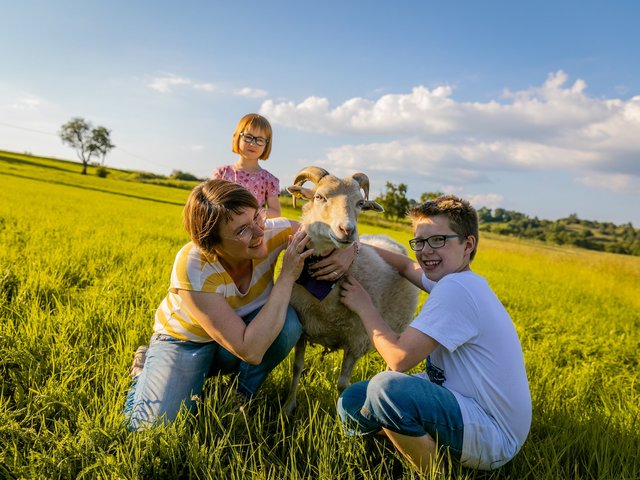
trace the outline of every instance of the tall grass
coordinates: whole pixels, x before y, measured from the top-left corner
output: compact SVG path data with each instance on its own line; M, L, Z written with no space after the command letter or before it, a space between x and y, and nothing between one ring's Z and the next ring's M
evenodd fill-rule
M128 368L137 345L148 342L155 309L166 292L173 256L187 238L181 227L181 208L188 191L126 182L113 177L80 176L73 163L3 161L0 155L0 440L0 478L68 478L365 479L411 478L407 465L380 440L358 440L342 436L335 412L335 387L340 365L340 355L312 348L299 393L299 405L295 418L289 419L279 411L287 392L291 368L290 358L275 370L247 412L238 412L224 396L221 379L210 379L198 415L183 415L172 425L134 434L126 432L121 414L128 385ZM534 404L533 426L528 441L514 460L496 472L475 472L451 465L447 478L608 479L640 479L638 352L640 348L640 258L563 248L483 235L473 269L487 278L513 317L523 345ZM380 358L373 353L357 363L353 380L367 378L384 368ZM362 233L383 232L405 242L411 237L404 225L394 230L362 224ZM285 207L285 214L298 215Z

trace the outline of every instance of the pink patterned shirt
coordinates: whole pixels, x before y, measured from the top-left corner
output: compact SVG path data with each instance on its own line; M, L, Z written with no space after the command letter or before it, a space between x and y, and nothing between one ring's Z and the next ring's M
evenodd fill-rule
M262 208L266 205L268 197L274 196L278 197L280 193L279 179L266 170L262 169L258 171L250 172L236 169L233 165L226 165L214 169L210 178L217 179L225 179L241 185L251 192L256 198Z

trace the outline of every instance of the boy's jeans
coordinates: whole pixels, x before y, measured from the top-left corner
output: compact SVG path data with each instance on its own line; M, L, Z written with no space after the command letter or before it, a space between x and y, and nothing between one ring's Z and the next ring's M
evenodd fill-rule
M400 434L418 437L428 433L440 445L448 447L453 457L460 459L462 448L464 427L461 412L454 395L445 388L420 377L392 371L385 371L374 376L371 380L355 383L345 390L339 398L337 407L346 433L350 435L366 435L376 433L383 427Z
M250 398L254 395L270 373L288 354L295 345L302 332L302 328L295 310L289 305L283 329L264 355L262 362L258 365L251 365L242 361L215 342L201 343L179 340L167 335L152 335L144 367L140 375L133 379L124 410L129 429L133 431L151 425L157 421L169 422L175 419L183 402L189 410L194 410L196 403L193 399L201 394L206 377L220 373L237 375L237 386L239 392ZM242 318L247 325L257 314L259 309Z

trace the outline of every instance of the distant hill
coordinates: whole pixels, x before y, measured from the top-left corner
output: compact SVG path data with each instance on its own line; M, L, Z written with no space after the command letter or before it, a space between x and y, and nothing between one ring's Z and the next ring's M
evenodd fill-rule
M640 256L640 229L636 229L631 223L619 225L609 222L601 222L579 219L575 213L568 217L553 221L530 217L524 213L498 208L494 210L483 207L478 210L479 222L481 231L521 238L533 239L559 245L572 245L580 248L629 255ZM169 176L140 171L112 169L98 165L91 165L88 171L89 175L140 183L158 185L185 190L190 190L202 180L186 172L176 170ZM78 162L0 150L0 173L19 175L34 168L44 168L68 172L77 169L80 176L81 166ZM385 226L394 225L409 229L409 221L395 221L364 213L361 218L364 223ZM282 203L289 203L288 193L283 189Z
M562 245L571 245L592 250L640 256L640 229L634 228L632 224L616 225L610 222L601 222L579 219L576 214L572 214L568 217L552 221L529 217L523 213L501 209L492 210L487 208L480 208L478 212L481 230L516 237L541 240L547 242Z

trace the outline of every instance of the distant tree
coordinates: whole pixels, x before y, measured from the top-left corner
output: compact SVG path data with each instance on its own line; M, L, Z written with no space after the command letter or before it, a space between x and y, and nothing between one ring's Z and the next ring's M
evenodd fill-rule
M401 183L397 186L390 182L386 182L386 191L380 196L375 199L385 210L384 214L385 218L390 218L399 219L404 217L410 202L406 197L407 185L403 183Z
M477 208L477 213L479 222L482 223L488 223L492 221L493 219L492 214L492 210L487 207L482 207L478 209Z
M439 197L444 195L444 193L439 191L436 191L432 192L425 192L421 194L420 198L420 202L423 203L429 200L432 200Z
M92 139L91 132L92 128L91 124L82 118L76 117L63 125L59 134L63 143L67 144L76 149L76 152L83 165L82 174L86 174L88 164L95 151L92 146Z
M90 122L80 117L75 117L61 127L59 134L63 143L68 145L75 149L77 154L83 165L82 174L86 174L88 166L93 155L97 155L102 157L103 162L106 155L111 149L115 147L110 140L110 131L103 127L94 128Z
M190 173L181 171L182 170L173 170L169 177L169 178L173 179L190 181L194 181L199 180L196 176Z
M106 156L115 146L115 145L111 143L111 139L110 137L111 131L104 127L99 126L92 130L91 135L91 143L90 147L100 156L101 160L101 165L104 166L104 160Z

